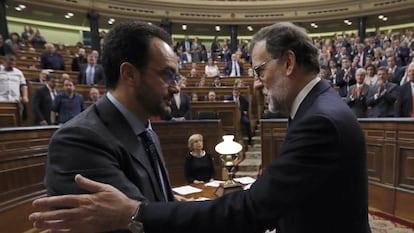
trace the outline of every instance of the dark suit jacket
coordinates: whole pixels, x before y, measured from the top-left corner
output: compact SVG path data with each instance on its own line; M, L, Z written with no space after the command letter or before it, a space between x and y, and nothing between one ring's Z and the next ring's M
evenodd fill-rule
M375 94L378 93L378 86L376 85L371 88L369 93L369 97L367 99L367 105L371 107L371 109L368 114L368 117L394 117L395 113L395 103L399 94L399 87L396 83L387 82L385 86L386 91L376 99L375 98Z
M231 193L213 201L191 203L187 202L178 202L159 205L153 202L142 208L139 220L143 221L146 233L162 233L167 229L172 232L225 233L229 232L248 233L262 232L266 229L276 227L278 233L348 233L352 232L365 233L369 232L367 202L367 174L365 141L363 133L355 116L326 81L321 80L311 91L302 102L293 121L287 131L280 155L266 168L249 190Z
M45 185L49 195L59 195L73 193L87 193L79 188L74 182L74 176L78 173L95 180L115 186L130 198L137 200L160 201L165 201L161 189L157 183L157 177L153 171L150 160L146 154L141 138L137 136L118 109L104 96L99 101L65 124L55 133L50 142L46 170ZM162 161L161 168L166 171L158 137L155 137L155 144ZM173 200L172 190L167 189L169 202ZM168 177L164 181L169 188Z
M232 60L231 60L227 62L224 68L224 72L226 75L230 75L231 74L234 67L233 66ZM240 72L239 76L242 76L243 74L243 64L241 62L237 62L239 66L239 70Z
M398 67L398 65L395 69L394 73L390 81L398 85L400 85L401 80L404 75L405 71L406 70L402 67Z
M49 125L50 123L50 113L52 109L52 105L53 103L51 95L49 89L45 84L44 86L39 88L35 90L33 97L32 104L32 110L34 114L35 118L34 124L39 125L40 121L46 120Z
M187 120L191 119L190 118L191 108L191 99L188 95L184 93L180 93L180 107L178 110L175 99L176 98L172 97L171 102L171 112L170 116L167 116L163 119L166 120L171 120L172 117L183 117Z
M339 88L338 92L341 97L346 97L348 93L349 89L349 87L356 83L355 76L356 69L352 68L351 67L350 76L348 76L348 79L344 79L345 74L345 70L343 69L339 70L336 76L336 84Z
M411 82L408 82L401 86L399 95L398 96L396 103L396 117L411 117L412 111L413 111L412 106L412 97Z
M365 84L362 86L362 90L360 96L358 97L353 95L354 91L355 88L356 90L356 84L355 84L350 87L350 90L347 96L346 101L348 105L357 117L361 118L362 117L367 117L367 109L368 107L366 101L368 97L370 91L370 87L369 86Z
M102 65L98 64L96 64L95 67L94 80L94 84L98 84L103 85L105 84L105 77ZM78 76L78 84L86 84L86 79L87 75L86 74L86 70L88 66L87 62L86 64L81 64Z

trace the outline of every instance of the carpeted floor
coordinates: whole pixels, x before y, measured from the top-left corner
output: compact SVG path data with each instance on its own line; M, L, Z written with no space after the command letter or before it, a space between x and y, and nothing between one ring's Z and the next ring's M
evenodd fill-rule
M377 211L370 211L369 218L370 225L371 227L372 233L414 233L414 223L410 223L410 222L399 219L393 217Z

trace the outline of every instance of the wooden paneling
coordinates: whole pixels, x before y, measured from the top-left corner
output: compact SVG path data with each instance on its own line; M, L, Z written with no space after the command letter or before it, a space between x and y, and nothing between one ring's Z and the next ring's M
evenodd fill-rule
M193 102L191 106L191 119L197 119L199 112L216 112L222 124L224 132L227 134L234 134L237 140L241 139L241 129L240 124L241 114L238 107L236 103L232 101L222 101L210 102L201 101L197 102Z
M222 165L217 153L215 152L214 148L216 144L222 141L223 129L219 120L211 120L195 121L189 120L191 121L175 122L154 122L153 125L154 130L156 131L161 143L164 156L172 185L173 186L181 185L186 183L184 176L184 165L185 157L189 151L187 144L187 142L190 135L198 133L203 135L203 141L205 150L213 156L215 165L215 173L217 179L221 179L221 171Z
M31 201L46 194L43 184L48 143L50 138L57 128L54 125L49 127L6 128L0 129L0 220L0 229L7 229L7 232L15 233L20 232L31 228L31 224L27 221L28 214L32 212Z
M19 103L15 102L0 102L0 127L11 127L20 126L21 122L19 110Z
M196 93L198 97L198 100L203 101L208 101L208 92L213 90L216 94L218 100L224 100L225 95L226 96L232 96L233 87L231 86L227 86L223 87L189 87L181 88L181 92L185 93L191 96L192 93ZM243 88L239 88L240 92L240 94L248 99L250 104L251 95L249 87L245 87Z
M414 211L412 207L414 206L414 119L408 118L378 118L374 119L367 118L359 120L364 132L366 138L367 152L367 163L369 186L369 205L388 214L414 222ZM261 120L262 148L262 165L263 167L270 163L272 159L277 158L280 152L280 148L283 141L286 124L286 120Z

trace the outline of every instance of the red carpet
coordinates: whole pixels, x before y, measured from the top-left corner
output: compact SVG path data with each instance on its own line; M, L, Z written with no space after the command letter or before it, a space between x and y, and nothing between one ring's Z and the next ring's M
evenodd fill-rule
M414 233L414 223L409 222L389 215L381 212L375 211L369 211L369 220L372 232L373 233Z

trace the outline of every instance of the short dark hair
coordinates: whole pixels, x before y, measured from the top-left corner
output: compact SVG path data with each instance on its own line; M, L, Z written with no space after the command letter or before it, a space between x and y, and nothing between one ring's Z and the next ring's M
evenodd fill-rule
M171 43L171 38L169 34L159 27L145 22L133 21L127 21L114 26L106 35L104 41L104 47L102 55L102 63L106 77L106 84L108 89L115 89L117 85L120 73L120 65L124 62L129 62L139 69L141 70L145 70L150 60L150 47L151 39L155 37L159 38L170 45Z
M50 81L52 79L57 79L59 78L55 75L53 74L49 74L47 75L46 76L46 81Z
M294 51L296 58L296 62L300 68L302 68L304 72L311 72L315 74L319 73L318 50L313 44L313 42L304 29L290 22L279 22L261 29L253 36L250 50L252 50L258 41L266 40L266 50L273 59L278 59L288 50Z

